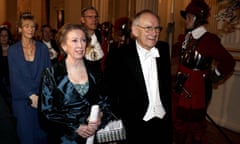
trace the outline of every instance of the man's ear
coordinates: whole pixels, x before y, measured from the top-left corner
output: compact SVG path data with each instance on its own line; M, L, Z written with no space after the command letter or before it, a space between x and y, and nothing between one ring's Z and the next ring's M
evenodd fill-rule
M84 17L81 16L80 21L80 23L85 23Z
M137 37L139 32L138 28L136 28L138 27L134 25L131 27L132 33L132 35L135 37Z

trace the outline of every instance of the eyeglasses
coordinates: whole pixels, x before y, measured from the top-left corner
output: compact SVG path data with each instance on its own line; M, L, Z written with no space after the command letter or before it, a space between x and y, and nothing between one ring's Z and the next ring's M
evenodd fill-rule
M98 19L100 17L98 16L83 16L83 17L91 19Z
M148 33L153 32L154 29L156 31L154 32L160 33L162 31L162 27L161 26L155 27L148 26L144 27L139 25L137 25L138 27L144 29L145 32Z

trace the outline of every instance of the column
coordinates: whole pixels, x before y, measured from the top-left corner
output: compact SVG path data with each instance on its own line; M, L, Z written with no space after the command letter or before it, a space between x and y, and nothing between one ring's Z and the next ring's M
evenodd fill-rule
M137 12L143 9L149 9L157 13L158 11L158 0L136 0L136 12Z
M96 0L92 0L92 5L98 10L100 18L99 21L101 23L107 21L109 21L110 20L109 15L109 0L100 0L102 1Z

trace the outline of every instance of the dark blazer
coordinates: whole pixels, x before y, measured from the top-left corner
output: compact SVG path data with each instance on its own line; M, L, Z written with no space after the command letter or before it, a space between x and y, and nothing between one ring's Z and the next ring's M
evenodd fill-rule
M52 39L51 38L50 43L53 49L59 53L60 51L59 47L58 46L56 41ZM40 40L40 42L43 42L43 40Z
M102 38L101 31L100 31L97 29L95 30L94 31L98 41L100 44L101 46L102 42Z
M111 103L112 109L117 116L122 119L126 128L127 134L127 139L129 139L133 142L136 142L140 135L141 139L139 140L144 140L144 137L141 137L142 133L144 130L142 126L145 122L142 120L147 110L149 104L146 86L144 81L144 77L136 47L136 41L131 41L129 45L110 51L107 57L106 64L105 75L104 73L105 91L109 96ZM166 128L163 128L167 134L171 140L171 100L170 96L171 86L170 58L169 51L169 47L167 43L163 42L158 42L156 46L159 51L160 57L156 58L158 74L159 84L160 98L164 107L166 111L166 114L163 121L167 122L165 124ZM151 131L147 133L154 133Z
M57 44L57 42L53 39L51 39L50 42L51 46L58 54L56 58L52 59L51 60L52 64L56 63L58 61L58 57L60 54L60 49ZM44 43L43 40L40 40L40 42Z

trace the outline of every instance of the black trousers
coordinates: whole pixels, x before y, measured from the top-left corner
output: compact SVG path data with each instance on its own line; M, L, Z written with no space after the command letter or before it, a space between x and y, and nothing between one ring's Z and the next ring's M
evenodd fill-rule
M128 144L142 143L145 144L172 144L172 129L171 122L168 121L168 120L156 118L154 118L146 122L145 121L141 121L135 129L131 129L128 131L127 129L127 139L125 143Z

